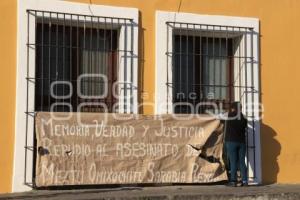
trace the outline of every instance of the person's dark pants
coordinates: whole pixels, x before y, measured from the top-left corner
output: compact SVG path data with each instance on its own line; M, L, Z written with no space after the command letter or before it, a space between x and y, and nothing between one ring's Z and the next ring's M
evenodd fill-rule
M233 182L237 182L237 172L238 166L241 172L242 180L245 184L247 181L247 169L245 163L246 146L244 143L234 142L227 142L225 143L226 147L227 157L229 158L230 168L230 181Z

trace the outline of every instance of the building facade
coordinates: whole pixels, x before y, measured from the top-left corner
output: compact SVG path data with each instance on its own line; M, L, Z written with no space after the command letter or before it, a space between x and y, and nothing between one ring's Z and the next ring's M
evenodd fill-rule
M297 58L299 39L300 2L296 0L277 1L242 1L224 0L220 1L166 0L143 1L139 0L77 0L69 1L47 0L2 0L0 4L1 10L0 55L2 63L1 105L0 166L0 192L13 192L30 190L32 185L34 150L33 134L34 124L34 113L40 111L75 111L100 112L114 112L116 103L120 113L162 114L167 113L200 113L213 110L210 103L216 106L219 111L233 101L242 101L244 114L248 117L249 125L248 138L249 178L254 183L300 183L300 175L297 171L300 165L300 148L297 141L298 137L297 115L300 110L297 104L300 100L298 77L300 62ZM116 85L120 99L116 99L113 94ZM107 87L102 87L101 81L107 82ZM204 106L196 107L200 101ZM75 86L82 83L80 90ZM105 67L98 69L99 64Z

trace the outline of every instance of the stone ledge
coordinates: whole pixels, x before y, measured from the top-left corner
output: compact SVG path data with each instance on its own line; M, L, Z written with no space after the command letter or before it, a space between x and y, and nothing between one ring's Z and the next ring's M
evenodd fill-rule
M127 200L131 199L136 200L172 200L187 199L193 200L197 199L206 200L225 200L229 199L256 200L296 200L300 199L300 185L274 185L260 186L240 187L234 188L221 185L212 185L208 186L198 185L176 185L178 186L134 187L124 187L114 188L92 189L56 190L35 190L28 192L21 193L1 194L0 199L59 199L70 200L83 199L92 200L96 199L109 200Z

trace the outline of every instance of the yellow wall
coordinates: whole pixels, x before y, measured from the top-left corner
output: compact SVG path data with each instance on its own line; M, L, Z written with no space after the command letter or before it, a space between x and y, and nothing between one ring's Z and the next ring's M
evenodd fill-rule
M15 97L16 77L16 38L17 30L16 11L17 7L16 0L0 0L0 67L1 71L0 76L1 81L0 88L0 113L1 111L0 118L0 193L9 192L11 191L13 164L14 130Z
M299 54L300 50L300 0L294 0L181 0L156 0L70 0L72 1L108 5L131 7L137 7L140 11L140 22L141 26L140 51L141 58L140 65L142 73L141 84L144 95L144 101L154 102L154 97L155 41L155 10L164 10L219 15L254 17L259 18L261 23L261 71L262 93L262 102L265 108L261 137L262 138L263 182L268 183L276 182L283 183L300 183L300 147L299 143L300 137L300 131L298 131L298 119L300 96L300 58ZM0 192L10 191L12 166L14 124L16 56L16 0L0 0L0 7L0 55L2 75L0 87L1 91L1 123L0 146L1 151L0 166ZM149 114L153 113L153 109L145 106L144 113Z
M262 102L265 108L261 137L262 139L263 181L266 183L278 182L283 183L300 183L300 147L299 143L300 137L300 132L298 128L298 118L297 114L300 113L300 94L300 51L300 0L203 0L93 0L71 0L73 1L98 4L131 7L135 7L139 9L141 13L141 21L143 33L142 41L144 46L142 59L144 60L143 66L143 86L142 90L148 94L144 97L150 96L147 101L154 102L154 84L155 56L155 10L163 10L218 15L240 16L260 18L261 25L261 71L262 93ZM146 107L144 113L153 113L153 109Z

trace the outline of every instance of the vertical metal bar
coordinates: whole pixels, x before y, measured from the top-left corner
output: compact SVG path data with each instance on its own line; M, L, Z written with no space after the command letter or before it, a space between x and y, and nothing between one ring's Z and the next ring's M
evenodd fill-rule
M81 91L81 88L82 90L81 85L79 85L78 78L80 74L79 65L79 53L81 46L80 48L79 39L79 15L77 15L77 20L76 24L77 22L76 33L77 31L76 38L76 77L75 75L76 81L75 79L76 83L76 87L78 90L78 86ZM79 98L77 92L76 93L76 105L77 109L76 110L80 112L82 110L78 110L79 107L78 100L79 102Z
M111 19L111 69L112 67L111 72L109 80L108 85L110 89L109 94L109 106L108 110L109 112L113 112L113 108L114 98L112 88L114 80L115 74L115 60L114 62L115 56L115 49L113 49L113 39L115 39L113 34L114 26L114 22L112 18ZM130 39L133 41L133 38Z
M202 74L203 67L202 62L203 58L202 45L202 25L200 25L200 30L199 34L200 32L199 39L199 78L200 76L199 81L199 102L196 103L201 103L201 102L203 98L203 91L202 84L203 80L202 76L203 72ZM200 109L199 112L202 113L202 106L198 109Z
M125 37L124 42L124 112L127 113L127 36L128 38L127 33L127 23L125 19L123 20L124 22L125 27L124 29L125 33L124 34L124 39Z
M108 83L107 81L108 88L110 83L111 77L111 64L112 46L111 48L112 41L112 37L111 39L112 33L112 23L111 18L105 18L105 32L104 37L105 49L104 53L105 65L106 66L105 71ZM110 99L109 94L110 92L108 91L107 95L104 99L105 105L107 107L102 110L105 112L109 112Z
M89 27L90 29L89 45L88 52L88 63L89 69L88 73L90 74L94 74L93 63L92 64L93 48L93 42L92 44L93 38L93 20L91 16L90 19L91 27ZM94 95L93 93L94 91L95 77L90 77L88 87L89 95ZM94 112L92 104L90 104L90 108L89 112Z
M105 76L106 76L108 81L109 77L109 73L108 58L110 51L109 53L109 48L106 47L109 46L109 42L107 45L107 38L108 34L107 36L108 31L106 18L104 18L104 47L103 51L104 59L104 67L103 71L105 72ZM107 99L106 97L104 100L104 101L106 104L106 105L108 104Z
M73 86L74 82L73 82L72 67L73 69L72 54L73 51L71 50L73 49L72 42L73 41L72 36L73 36L72 33L73 30L72 29L73 16L71 13L70 18L70 29L69 27L70 34L69 47L70 61L69 66L70 72L70 76L69 80L72 86ZM70 98L70 105L72 106L72 110L74 110L73 106L75 105L72 102L72 98L73 94ZM68 91L71 92L71 91L72 90Z
M216 87L215 89L216 81L216 66L215 68L216 63L215 60L216 62L215 47L215 26L212 26L213 30L212 31L212 51L213 67L213 71L212 69L213 77L212 75L213 79L213 99L217 98L216 97Z
M235 30L233 26L232 28L232 32L231 30L232 35L231 40L231 47L232 53L231 51L232 55L231 54L232 57L230 58L234 59L235 58L234 55L233 50L235 46L234 36ZM231 105L232 101L234 101L234 99L231 99L230 102ZM234 88L236 87L232 86L232 90L236 89ZM232 66L231 60L230 63ZM233 77L233 81L234 83L234 79ZM233 67L234 69L234 66ZM233 73L234 75L234 72Z
M30 24L29 26L30 20L30 11L27 11L27 64L26 81L26 117L26 121L25 138L25 144L24 149L25 147L25 151L24 160L25 158L24 165L24 182L26 185L27 181L27 158L28 134L28 116L29 98L29 62L29 49L30 43L29 39L30 31ZM35 19L36 21L36 18Z
M101 66L99 62L98 64L100 57L99 53L100 54L99 44L100 42L99 34L100 24L99 17L97 17L97 25L96 29L97 27L96 34L96 56L95 60L96 58L95 66L97 69L97 71L100 75L101 69L98 69L98 66ZM97 105L97 110L100 109ZM97 103L99 100L100 99L97 99ZM96 92L97 94L97 91Z
M66 66L65 59L66 61L65 57L66 58L65 54L66 52L65 53L66 49L66 19L65 15L66 15L64 12L63 17L63 49L62 47L63 51L63 63L62 72L63 70L62 75L62 80L66 80L65 73L66 69L65 71ZM63 96L65 95L65 91L63 86L62 88L63 92ZM63 111L65 111L65 102L63 103L64 107L63 105Z
M58 38L59 38L58 35L58 31L59 27L58 22L59 17L58 19L58 13L56 13L56 37L55 35L56 40L54 41L56 41L55 50L56 50L55 55L55 80L53 81L57 81L58 79L58 54L59 56L58 51L58 45L59 47ZM56 95L57 95L58 90L57 86L55 89ZM57 98L55 98L55 103L57 103ZM57 111L57 105L55 108L55 111Z
M220 36L218 36L219 44L219 59L218 57L219 65L219 71L218 69L219 73L217 74L219 77L219 85L220 85L217 89L219 90L217 90L219 93L219 101L220 99L219 103L220 103L223 97L222 94L223 96L223 88L227 89L226 88L226 87L222 82L222 63L224 58L222 54L222 37ZM217 112L220 112L220 104L218 104L218 109L219 111ZM221 26L219 26L220 32L221 34L222 28L221 30Z
M167 101L167 106L166 104L167 110L167 115L169 112L169 30L170 28L168 23L166 23L167 27L167 37L166 44L167 42L166 49L167 54L166 52L167 65L166 69L167 79L166 87L167 91L166 90L167 94L167 97L166 95ZM177 55L170 54L172 55L172 57Z
M113 80L115 71L114 73L114 60L113 62L114 57L113 54L114 56L113 49L113 32L114 28L113 23L113 18L111 18L111 30L110 34L111 32L110 38L111 36L111 42L110 46L111 50L110 49L111 55L111 72L108 84L109 88L112 88ZM108 111L111 112L112 112L113 100L112 91L110 91L109 94L110 95L109 98L109 106ZM131 51L131 58L133 57L133 53ZM133 42L133 36L131 39L131 42ZM132 69L132 64L131 66L131 71Z
M116 65L118 66L116 66L117 82L119 81L119 73L120 75L119 70L120 72L119 68L119 65L120 61L119 63L120 49L119 41L117 38L117 60ZM120 99L120 97L119 88L116 88L120 86L119 85L118 83L118 85L115 89L114 87L113 89L115 94L118 101L117 106L118 104L117 109L115 106L114 108L114 112L115 112L119 111ZM120 29L120 19L117 19L117 26L119 32ZM118 91L116 95L116 90Z
M251 91L252 115L252 127L253 141L253 145L254 153L253 151L254 163L254 168L253 173L254 179L256 176L256 155L255 136L256 135L255 131L255 127L254 106L254 76L253 78L254 72L254 68L253 61L254 63L253 52L253 31L255 30L251 29L250 31L251 31L251 48L250 54L251 60L251 87L252 85Z
M86 16L84 16L84 21L83 36L83 46L81 54L82 58L84 58L84 54L87 49L86 46ZM85 74L87 73L86 70L88 70L85 65L86 64L84 59L82 59L82 63L80 64L82 64L81 69L84 75ZM88 95L88 81L87 83L85 79L84 83L84 87L83 85L85 95ZM83 108L84 110L85 112L87 108ZM87 99L82 100L85 102L86 100Z
M97 52L95 44L95 40L97 43L97 23L95 26L95 19L97 18L91 17L92 21L92 60L93 74L98 74L97 64L96 55L97 57ZM93 88L93 95L98 95L97 92L97 86L98 82L97 81L97 77L94 77ZM95 105L92 107L94 108L94 112L98 112L97 106ZM97 99L93 100L96 102L97 102Z
M195 87L196 83L195 78L195 58L196 54L195 45L195 34L196 30L195 27L195 23L193 26L193 36L192 34L193 40L193 49L192 51L193 65L192 79L193 83L192 81L193 86L192 84L193 96L193 104L194 114L196 114L196 112L195 107L196 109L195 102Z
M248 102L248 94L247 77L247 45L247 32L244 28L243 32L244 36L244 68L245 84L245 88L244 92L245 98L245 103L244 108L245 106L245 111L244 111L247 118L248 118L248 108L247 110ZM249 140L248 133L248 124L247 126L246 137L247 155L247 164L248 164L247 168L248 178L249 176L249 151L248 138Z
M238 52L238 62L239 60L238 65L238 69L239 85L239 99L241 102L242 96L242 86L241 88L242 84L242 82L241 78L242 80L241 69L241 44L239 44L238 49L239 49ZM239 35L241 31L239 27L238 33L239 31Z
M186 56L185 54L186 60L186 65L185 69L186 75L186 79L184 85L185 83L185 90L184 95L187 102L187 97L189 90L189 81L188 83L189 75L189 48L188 50L189 46L189 41L188 28L188 24L186 24ZM185 110L184 112L188 112L189 111ZM189 108L185 108L187 109Z
M51 79L51 34L52 34L51 13L49 13L50 15L49 19L49 23L48 38L49 36L48 41L48 45L49 43L48 49L49 53L48 51L48 58L49 56L48 63L49 61L48 66L48 88L49 92L48 97L48 102L47 111L50 111L51 95L50 91Z
M109 50L108 70L108 88L112 88L111 87L113 76L113 57L113 28L114 30L113 22L113 18L110 18L110 36ZM109 89L107 100L107 112L111 112L112 103L112 99L111 92Z
M36 158L36 139L35 132L33 129L33 153L32 166L35 166ZM32 171L32 177L31 175L32 180L31 180L32 182L32 186L35 187L35 168L33 168ZM37 12L35 12L35 35L37 32ZM33 119L34 117L33 126L35 123L35 114L34 112L34 116ZM35 47L35 56L37 50L36 46ZM26 172L27 170L27 160L26 162ZM35 84L35 92L36 90L37 84L36 86ZM36 36L35 38L35 44L36 44ZM26 151L28 151L28 147L27 146ZM27 176L26 174L26 178L27 180ZM36 110L36 105L35 108ZM35 74L36 76L36 73ZM28 124L28 121L27 122Z
M230 60L231 58L229 57L228 44L228 26L226 26L226 30L225 43L225 49L226 47L225 51L226 67L227 68L228 66L229 70L226 69L226 71L230 73L231 73L230 71L231 63L230 65ZM229 103L231 98L232 98L230 92L230 90L234 90L234 86L233 85L231 86L232 83L230 81L232 80L228 79L230 80L227 80L227 85L226 83L227 87L226 92L228 92L229 96L228 99ZM230 77L230 74L229 75Z
M113 75L113 62L112 58L113 60L112 54L113 56L113 20L111 17L110 22L110 37L109 56L110 60L109 58L108 68L112 68L110 69L108 69L108 86L110 89L111 82ZM111 103L112 99L110 95L110 92L108 92L109 95L107 101L108 112L110 112ZM132 56L132 51L131 53L131 58Z
M43 102L44 98L43 99L44 95L44 12L42 12L42 36L41 53L42 54L41 57L42 62L41 65L41 104L40 111L44 111L44 100Z
M181 69L182 61L182 54L183 56L182 51L182 25L180 22L180 29L179 27L180 34L179 32L180 40L180 49L179 53L180 57L179 55L180 60L179 65L179 94L181 95L182 91L182 67ZM183 112L182 111L181 100L181 96L180 97L176 92L176 98L177 100L178 95L179 97L180 105L179 109L179 113ZM177 83L175 83L176 90L175 91L177 92L178 91L177 88Z
M134 48L133 45L134 33L133 20L130 20L131 26L131 60L130 58L131 65L130 75L131 74L130 78L131 76L130 91L131 107L131 114L133 110L133 55L134 57L133 52Z
M205 81L203 85L203 87L205 91L206 94L207 92L205 99L205 101L209 101L207 99L208 96L207 96L210 90L210 86L208 81L207 83L207 80L210 74L209 59L210 58L209 55L209 38L208 40L209 27L210 26L206 25L207 32L205 33L207 34L206 37L206 45L205 66L206 69L204 70L208 73L204 73L203 76L203 77ZM203 112L206 112L206 106L207 108L206 104L203 108ZM204 77L207 75L208 75L208 77Z

